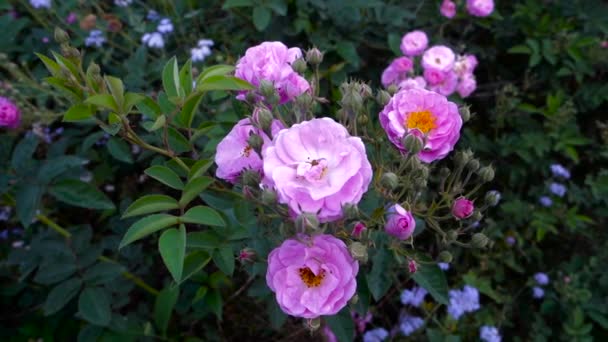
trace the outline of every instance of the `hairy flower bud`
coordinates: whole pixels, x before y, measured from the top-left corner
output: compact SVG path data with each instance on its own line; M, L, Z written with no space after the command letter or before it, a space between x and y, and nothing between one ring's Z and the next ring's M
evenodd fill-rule
M87 70L87 74L90 75L94 76L96 75L100 75L101 71L99 65L93 62L91 62L88 67Z
M261 153L262 146L264 143L263 138L261 137L257 134L251 134L248 139L247 141L248 145L252 147L257 153Z
M501 196L499 192L495 190L491 190L493 191L488 191L485 196L485 201L488 206L496 206L499 202L501 198Z
M347 203L342 206L342 209L344 214L344 218L349 219L354 219L359 217L359 210L356 204L348 203Z
M368 260L368 256L367 247L361 243L357 241L354 242L349 245L349 250L353 258L365 264Z
M470 171L474 172L478 170L480 166L480 164L478 160L477 159L473 159L468 162L467 167Z
M473 156L473 152L470 150L463 150L457 152L454 157L454 162L457 167L462 167L466 166Z
M371 88L368 84L364 83L359 83L359 92L363 98L364 99L370 98L371 97L373 93Z
M253 120L258 126L260 128L265 132L269 132L271 128L271 126L273 122L273 116L271 112L267 109L265 108L256 108L254 111L253 116Z
M295 223L297 231L301 233L312 230L313 231L319 229L319 220L315 214L307 213L302 213L296 218Z
M276 203L277 199L277 195L275 191L271 189L267 188L262 191L261 198L262 203L266 205L271 205Z
M452 242L457 240L458 238L458 232L455 230L451 230L447 232L447 238L448 242Z
M480 233L477 233L473 235L471 239L471 244L473 247L480 248L484 248L489 242L489 240L484 234Z
M479 222L483 217L483 216L480 211L476 210L478 211L474 211L471 217L471 221L472 220L475 222Z
M397 188L399 184L399 180L397 175L391 172L387 172L382 175L381 180L381 185L388 190L393 190Z
M383 107L387 105L389 102L391 98L391 96L387 91L383 90L379 90L376 96L376 100L379 105Z
M442 251L439 255L439 260L442 262L448 263L452 262L453 258L452 254L448 251Z
M417 154L421 151L423 147L423 143L421 139L415 135L413 134L407 134L403 140L403 144L405 148L409 153L413 154Z
M292 63L292 69L299 74L304 74L307 68L306 60L305 62L304 59L300 58L298 59Z
M489 182L493 180L495 175L494 168L490 165L480 168L478 174L484 183L485 182Z
M261 180L261 176L260 176L259 172L252 170L247 170L243 171L241 176L243 185L246 185L254 188L258 188Z
M440 170L439 175L441 179L445 179L449 176L451 172L449 168L445 167L444 167Z
M399 89L396 85L392 84L394 85L390 85L387 89L389 94L393 95L399 91Z
M459 108L459 112L464 123L470 120L470 115L471 115L469 106L467 105Z
M369 122L369 118L368 116L364 114L361 114L357 116L357 122L358 124L363 126L367 124Z
M278 99L278 96L275 88L272 82L271 82L267 80L262 80L261 79L259 88L262 95L268 101L270 101L274 99Z
M68 43L69 39L69 36L65 31L58 27L55 27L54 34L54 38L57 43L61 44Z
M352 232L351 235L355 238L361 238L362 233L367 229L367 228L364 223L360 222L356 222L353 226Z
M244 248L239 252L238 259L241 263L245 263L253 261L256 255L256 254L254 250L250 248Z
M323 53L315 47L309 49L306 54L306 61L312 65L315 66L320 64L323 60Z

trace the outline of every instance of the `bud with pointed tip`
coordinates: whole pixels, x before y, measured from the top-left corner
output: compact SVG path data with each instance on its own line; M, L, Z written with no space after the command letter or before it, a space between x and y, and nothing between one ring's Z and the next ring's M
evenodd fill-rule
M448 263L452 262L453 258L452 254L448 251L442 251L439 255L439 259L441 262Z
M304 74L307 68L306 60L305 62L304 59L300 58L298 59L292 63L292 68L296 73L300 74Z
M252 262L254 259L256 255L255 251L253 249L246 247L248 248L244 248L239 252L238 259L241 263L245 263Z
M266 205L271 205L276 203L277 201L277 196L276 192L272 189L267 188L262 191L261 198L262 203Z
M309 231L316 231L319 227L319 221L316 215L311 213L302 213L296 218L295 223L296 228L298 232L303 233Z
M101 70L100 69L99 65L93 62L91 62L88 67L87 70L87 74L89 74L93 76L98 75L100 75Z
M257 134L251 134L248 139L247 141L248 145L254 149L258 154L261 154L261 150L264 143L263 138L261 137Z
M255 188L259 187L259 186L261 179L259 172L251 170L250 171L249 169L242 172L241 177L243 185L246 185Z
M466 166L473 156L473 152L470 150L463 150L457 152L454 157L454 162L457 167L462 167Z
M488 191L485 196L485 201L487 205L491 206L495 206L499 203L501 198L501 194L497 191L495 190L491 190L493 191Z
M411 259L408 262L408 269L411 274L414 274L418 269L418 264L415 260Z
M478 160L477 159L473 159L468 162L467 167L470 171L474 172L478 170L480 166L480 164Z
M363 232L367 229L364 223L360 222L356 222L353 226L353 227L351 235L355 238L360 238Z
M470 115L471 115L469 106L467 105L459 107L459 111L460 115L464 123L470 120Z
M383 90L379 90L376 96L376 100L379 105L383 107L387 105L389 102L391 98L391 96L387 91Z
M380 182L382 186L388 190L392 190L396 189L399 185L399 181L398 177L395 173L389 172L382 174L382 176Z
M254 110L252 117L254 123L265 132L266 132L270 131L272 123L273 123L273 116L271 112L267 109L265 108L259 108L259 107Z
M58 27L55 27L54 34L54 38L57 43L61 44L68 43L69 41L69 36L65 31Z
M368 256L367 247L361 243L357 241L354 242L349 245L349 250L350 252L352 257L362 263L366 263L368 260Z
M315 47L309 49L306 54L306 61L312 65L315 66L320 64L323 60L323 53Z
M478 174L484 183L485 182L489 182L493 180L495 175L494 168L490 165L480 168Z
M344 218L349 219L354 219L359 217L359 210L356 204L348 203L347 203L342 206L342 210L344 215Z
M472 236L471 241L471 245L474 247L479 248L483 248L488 245L489 241L489 240L484 234L480 233L477 233Z
M423 142L420 138L413 134L409 134L405 136L403 140L403 144L408 153L414 154L418 154L423 148Z

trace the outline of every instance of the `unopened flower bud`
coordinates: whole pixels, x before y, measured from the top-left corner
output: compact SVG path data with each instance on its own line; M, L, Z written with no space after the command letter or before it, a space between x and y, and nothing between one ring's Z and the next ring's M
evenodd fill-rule
M480 164L478 160L477 159L473 159L468 162L467 167L470 171L474 172L478 170L480 166Z
M367 247L361 243L357 241L355 241L349 246L349 250L351 254L352 257L362 263L366 263L368 260L368 256Z
M363 126L367 124L369 122L369 118L368 116L364 114L361 114L357 116L357 122L358 124Z
M355 113L359 113L363 108L364 104L363 103L363 98L360 93L353 89L349 89L343 96L340 102L343 107L349 109Z
M408 269L411 274L415 273L416 272L418 268L418 264L415 260L411 259L408 263Z
M451 230L447 232L447 238L448 242L452 242L457 240L458 238L458 232L455 230Z
M245 98L248 103L256 103L259 101L259 97L255 92L251 91L250 91L246 94Z
M262 191L261 198L262 203L266 205L271 205L276 203L277 199L277 195L275 191L271 189L267 188Z
M387 172L382 175L381 180L381 185L388 190L393 190L397 188L399 184L399 180L397 175L391 172Z
M477 233L473 235L471 239L471 245L474 247L479 248L483 248L488 244L489 240L484 234L480 233Z
M376 100L379 105L383 107L387 105L389 102L391 98L391 96L388 92L383 90L379 90L376 96Z
M91 62L88 67L87 70L87 75L93 75L91 76L100 75L101 71L99 65L93 62Z
M473 155L472 151L468 150L462 150L464 151L459 151L455 154L454 158L454 162L457 167L462 167L466 166L471 159L472 159Z
M302 213L296 218L295 223L297 231L302 233L308 231L313 230L313 231L319 228L319 221L316 215L311 213Z
M342 206L343 213L345 218L348 219L354 219L359 217L359 212L358 208L356 204L348 203L347 203Z
M248 139L247 141L249 146L253 148L257 153L261 153L262 146L264 143L263 138L256 134L251 134Z
M451 171L447 167L443 167L440 171L439 175L441 179L445 179L450 175Z
M253 117L253 121L265 132L270 130L273 120L273 116L271 112L267 109L265 108L257 108L254 110Z
M448 251L442 251L439 255L439 260L442 262L448 263L452 262L453 258L452 254Z
M260 87L259 85L260 92L266 99L271 98L276 96L276 90L273 83L270 81L264 79L260 81Z
M255 251L253 249L249 248L243 248L239 253L238 258L241 263L245 263L253 261L256 255Z
M352 232L351 235L355 238L360 238L362 234L367 228L364 223L360 222L356 222L353 226Z
M403 140L403 144L408 153L415 154L417 154L422 150L423 146L423 141L418 137L413 134L407 134Z
M494 170L492 166L488 165L479 169L478 174L484 183L485 182L489 182L493 180L495 175L495 174Z
M497 191L495 190L491 190L493 191L488 191L485 196L485 201L488 206L495 206L499 203L501 198L501 194Z
M359 86L359 92L363 98L364 99L370 98L373 95L372 90L370 86L364 83L360 83Z
M393 85L390 85L387 89L387 90L389 94L393 95L398 92L399 89L397 85L391 84Z
M242 172L241 176L243 185L245 185L250 186L255 188L259 187L259 186L261 179L259 172L251 170L246 170Z
M308 319L304 321L304 324L305 326L311 333L314 332L320 328L321 322L321 318L319 317L315 317L317 318Z
M54 38L57 43L61 44L68 43L69 39L69 36L65 31L58 27L55 27L54 34Z
M349 303L355 305L359 302L359 296L355 293L351 299L350 299Z
M465 122L469 121L470 117L470 110L468 104L467 106L463 106L459 108L459 112L463 122Z
M315 47L314 47L310 49L309 49L306 54L306 61L310 64L314 66L321 64L323 60L323 53Z
M292 63L292 68L296 73L300 74L304 74L307 68L306 60L305 62L304 59L300 58L298 59Z
M480 222L483 217L483 216L480 211L476 210L476 212L475 210L471 216L471 220L475 222Z

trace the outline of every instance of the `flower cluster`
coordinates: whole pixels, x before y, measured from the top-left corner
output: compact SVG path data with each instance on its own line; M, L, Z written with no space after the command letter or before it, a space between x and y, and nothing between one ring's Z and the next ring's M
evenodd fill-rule
M172 23L169 18L162 18L156 27L156 31L150 32L144 34L141 39L143 44L151 48L155 48L160 49L164 47L165 43L165 36L173 32L174 28Z
M536 283L536 286L533 286L532 290L532 294L534 298L539 299L544 297L544 290L542 286L548 285L550 281L548 276L547 274L542 272L539 272L534 275L534 279Z
M106 38L104 36L102 31L100 30L93 30L89 32L89 36L85 38L85 45L88 47L95 47L99 48L100 47L106 42Z
M191 58L192 62L203 62L207 57L211 55L211 48L214 44L213 40L207 39L202 39L197 42L197 46L191 49Z
M493 326L482 326L480 329L480 339L485 342L500 342L501 340L501 336L497 328Z
M400 89L419 88L425 88L439 93L443 95L448 96L456 92L463 98L468 97L476 88L476 82L474 71L478 63L475 55L456 55L453 50L446 46L440 45L433 46L427 49L429 41L427 36L423 31L415 30L404 35L401 42L401 51L405 56L394 59L382 74L382 84L386 87L396 84ZM420 62L422 69L422 76L416 76L415 60L418 55L422 55Z
M466 0L466 9L469 14L476 17L487 17L493 12L494 8L494 0ZM457 7L456 3L451 0L443 0L440 7L440 11L441 15L447 18L452 18L456 15Z
M415 287L410 290L404 290L401 295L400 299L402 304L406 305L410 305L415 307L419 307L423 302L425 297L428 293L424 288L420 287Z
M447 310L449 315L453 318L457 320L464 314L476 311L480 308L479 299L479 293L477 289L466 284L462 290L449 290L449 304Z
M565 196L567 192L567 186L558 181L568 180L571 176L570 171L561 164L552 164L550 167L551 175L557 180L550 183L548 187L551 194L560 198ZM548 196L544 195L539 198L539 202L542 206L547 207L551 207L553 204L553 200Z

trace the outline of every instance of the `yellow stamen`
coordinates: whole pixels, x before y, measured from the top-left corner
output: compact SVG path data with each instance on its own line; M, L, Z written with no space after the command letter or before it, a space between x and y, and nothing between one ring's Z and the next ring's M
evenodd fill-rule
M250 154L253 149L251 146L247 145L243 151L243 155L246 157L249 157Z
M305 285L309 288L316 287L320 286L325 276L325 271L321 270L318 275L315 275L308 267L304 267L299 269L299 274L301 278Z
M423 134L427 134L431 130L437 127L436 124L436 119L430 111L426 110L422 111L410 112L406 120L405 125L408 129L416 129L420 130Z

